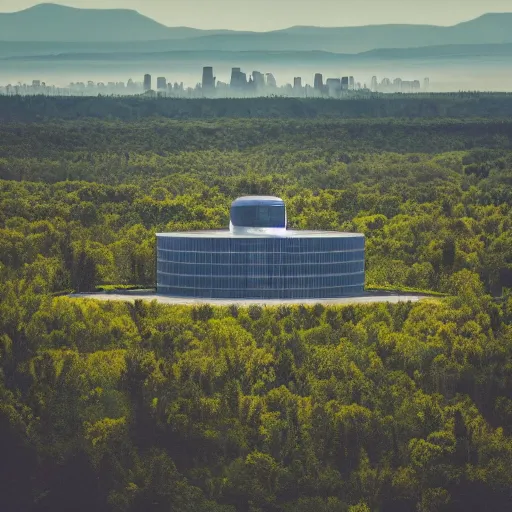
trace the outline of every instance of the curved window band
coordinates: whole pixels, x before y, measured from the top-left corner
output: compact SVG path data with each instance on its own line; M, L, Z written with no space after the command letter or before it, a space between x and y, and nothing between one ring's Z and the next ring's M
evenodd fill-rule
M249 206L232 206L230 213L231 222L233 226L240 227L271 228L286 228L286 211L284 205L251 205Z

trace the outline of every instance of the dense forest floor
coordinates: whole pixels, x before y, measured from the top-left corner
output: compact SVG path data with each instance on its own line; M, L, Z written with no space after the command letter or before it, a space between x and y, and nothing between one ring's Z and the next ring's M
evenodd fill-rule
M372 98L367 103L283 101L167 102L109 98L0 98L0 510L11 512L169 512L454 512L510 510L512 498L512 100L507 94ZM230 202L239 195L274 194L286 200L290 228L354 231L366 234L366 288L442 293L442 298L412 302L335 305L224 306L159 304L155 301L100 301L67 296L120 287L155 287L155 232L210 229L227 226Z

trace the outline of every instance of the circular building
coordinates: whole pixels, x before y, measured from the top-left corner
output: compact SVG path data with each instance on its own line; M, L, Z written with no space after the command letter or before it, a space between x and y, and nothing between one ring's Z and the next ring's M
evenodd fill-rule
M364 292L365 272L365 239L363 234L325 231L299 231L286 229L287 221L285 204L281 198L265 196L250 196L236 199L231 205L229 230L166 233L157 233L157 293L181 297L188 297L222 299L322 299L359 295Z

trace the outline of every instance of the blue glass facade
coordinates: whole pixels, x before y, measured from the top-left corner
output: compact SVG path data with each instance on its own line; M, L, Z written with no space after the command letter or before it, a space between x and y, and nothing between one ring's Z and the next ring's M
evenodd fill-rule
M158 293L184 297L238 299L289 299L330 298L361 294L364 289L365 274L364 270L365 240L363 235L345 236L307 237L293 236L277 237L195 236L191 233L185 236L169 234L157 235L157 285Z

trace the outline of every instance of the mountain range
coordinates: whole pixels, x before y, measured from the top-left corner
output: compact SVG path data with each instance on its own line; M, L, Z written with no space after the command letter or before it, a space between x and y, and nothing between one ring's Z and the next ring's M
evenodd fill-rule
M0 13L0 40L5 41L58 42L103 42L177 39L230 33L230 30L203 30L185 27L168 27L133 10L123 9L83 9L48 3L42 3L21 11L10 13Z
M86 61L140 61L207 62L211 63L228 62L264 62L268 63L275 62L291 64L312 64L316 63L333 64L349 63L369 61L403 61L412 60L416 61L434 60L438 62L469 59L473 61L482 60L488 61L493 60L508 61L512 60L512 42L503 44L459 45L436 45L425 47L397 49L380 49L354 54L345 54L321 51L246 51L238 52L218 50L206 51L167 51L155 52L129 51L109 52L105 51L97 52L65 52L54 54L9 55L5 56L0 43L0 61L7 61L71 61L75 62Z
M377 25L339 28L298 26L269 32L244 32L224 30L202 30L185 27L167 27L132 10L116 9L79 9L53 4L40 4L31 8L13 13L0 13L0 50L8 48L7 55L35 55L59 53L131 53L194 51L247 51L270 52L320 51L347 54L354 54L379 49L400 49L422 47L456 45L482 45L512 43L512 13L491 13L472 20L448 27L425 25Z

